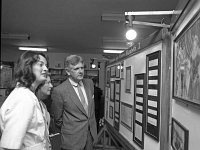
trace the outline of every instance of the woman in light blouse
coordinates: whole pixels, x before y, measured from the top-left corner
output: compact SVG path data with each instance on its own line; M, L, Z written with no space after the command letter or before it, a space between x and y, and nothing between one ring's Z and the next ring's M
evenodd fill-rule
M35 94L35 91L40 84L46 81L47 71L48 71L47 64L47 60L44 54L29 51L25 51L20 57L17 63L15 74L16 86L14 90L12 91L3 104L0 110L0 127L2 134L0 142L0 149L9 149L32 150L47 150L51 149L46 130L46 126L40 106L39 102Z

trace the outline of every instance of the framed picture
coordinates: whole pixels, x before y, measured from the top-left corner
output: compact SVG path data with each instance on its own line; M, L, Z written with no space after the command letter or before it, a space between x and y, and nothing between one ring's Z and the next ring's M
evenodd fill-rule
M110 101L115 101L115 81L111 81L110 84Z
M106 109L105 114L105 118L108 119L108 101L104 101L106 102L105 105L105 111Z
M121 103L121 124L125 127L132 132L132 123L133 125L132 121L133 113L132 109L132 105L122 102Z
M182 100L184 102L192 103L196 105L200 106L200 31L200 13L198 13L188 24L183 30L177 37L174 41L174 58L173 85L173 98L178 100Z
M115 80L115 96L114 111L115 112L114 125L115 129L119 131L120 117L120 90L121 92L120 88L121 90L120 86L121 82L120 80Z
M145 110L146 92L146 74L144 73L140 74L135 74L135 82L134 98L134 106L133 113L134 111L133 120L133 141L135 141L143 150L144 146L144 142L145 120Z
M120 78L123 79L124 79L124 61L122 61L120 65L120 74L121 72Z
M109 108L109 118L112 119L113 119L113 106L110 105Z
M125 80L126 78L125 87L125 92L130 93L131 93L131 66L127 67L126 68L126 77Z
M108 67L106 71L106 84L109 88L110 82L110 67Z
M151 53L146 56L147 65L146 69L147 87L147 95L146 114L146 128L145 126L146 132L147 134L156 140L159 141L160 115L160 89L161 63L161 51L158 51Z
M116 67L116 78L120 78L120 68L121 68L120 64L117 64Z
M178 121L173 118L172 117L172 121L171 136L171 143L173 150L188 150L188 146L189 132L186 128L181 125Z
M116 76L116 66L111 66L110 69L111 67L110 72L110 76L111 78L115 78Z

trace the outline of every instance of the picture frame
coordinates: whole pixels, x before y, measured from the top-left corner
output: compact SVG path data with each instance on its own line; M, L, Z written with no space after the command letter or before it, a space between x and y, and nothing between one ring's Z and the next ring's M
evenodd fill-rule
M173 55L174 61L173 67L174 65L173 74L173 98L176 100L180 100L188 104L193 104L197 106L200 106L200 75L200 31L200 13L197 13L180 33L175 39L174 42L174 51Z
M113 106L110 105L109 108L109 118L112 119L113 119Z
M110 69L110 76L111 78L115 78L116 76L116 66L114 65L115 66L111 66Z
M110 101L113 101L114 103L115 99L115 81L111 81L110 84Z
M133 118L133 141L139 146L143 149L144 147L144 140L145 122L145 111L146 93L146 74L144 73L140 73L142 74L135 74L135 76L134 81L135 79L134 86L134 101Z
M121 81L119 80L115 80L115 95L114 110L115 115L114 118L114 125L115 129L119 131L120 121L120 97L121 85Z
M146 58L147 67L146 68L146 75L147 81L146 79L147 85L146 83L147 87L147 95L146 111L146 115L145 120L146 118L145 124L146 122L145 129L147 134L151 137L157 141L159 141L160 123L160 93L161 67L161 51L159 50L157 51L156 51L147 55Z
M132 127L133 121L132 123L133 115L132 105L122 102L121 103L121 109L120 107L121 115L121 124L126 128L132 132Z
M124 79L124 62L123 60L120 64L120 78L123 79Z
M130 93L131 93L131 66L127 66L129 67L126 67L126 76L125 81L126 79L125 86L125 92Z
M181 123L176 120L177 119L172 118L171 136L171 145L173 149L174 150L188 150L188 146L189 134L189 130L188 130L182 125L181 124Z
M106 86L109 87L110 85L110 67L107 67L106 72Z
M116 78L120 78L120 68L121 68L120 64L117 64L116 67Z

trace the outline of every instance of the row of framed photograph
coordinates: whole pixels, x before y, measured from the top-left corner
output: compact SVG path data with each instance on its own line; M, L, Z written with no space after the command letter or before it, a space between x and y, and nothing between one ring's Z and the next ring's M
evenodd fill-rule
M110 86L106 86L106 96L114 105L109 105L109 118L114 120L114 127L119 130L119 119L122 125L124 126L133 133L133 139L142 149L144 146L144 133L146 130L146 133L159 142L159 135L160 113L160 81L161 67L160 69L161 61L161 51L157 51L147 55L147 67L146 73L136 74L134 76L134 104L133 106L120 101L121 89L121 80L118 79L110 81ZM129 83L128 85L126 84L126 92L130 92L131 88L131 66L126 67L126 83Z

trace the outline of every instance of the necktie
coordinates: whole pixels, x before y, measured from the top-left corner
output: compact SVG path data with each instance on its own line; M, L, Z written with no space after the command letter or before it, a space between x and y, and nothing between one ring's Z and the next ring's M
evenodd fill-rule
M86 102L85 98L81 89L80 85L78 84L77 88L78 90L79 96L82 104L87 114L88 114L88 106Z

